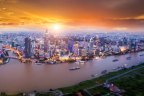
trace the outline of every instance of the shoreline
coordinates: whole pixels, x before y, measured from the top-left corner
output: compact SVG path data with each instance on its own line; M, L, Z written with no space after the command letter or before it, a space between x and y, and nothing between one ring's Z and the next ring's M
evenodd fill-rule
M63 92L65 93L71 91L71 93L72 92L78 91L81 89L77 89L75 90L76 89L72 87L84 86L80 84L89 83L87 82L91 83L92 87L95 82L95 84L105 82L107 79L116 75L124 73L134 69L138 68L142 66L144 66L144 63L141 63L137 65L136 66L132 66L128 68L126 68L116 71L109 72L105 74L95 78L88 80L83 81L77 84L70 86L61 88L57 88L59 89ZM71 90L71 89L75 89L73 90L72 91ZM88 88L87 85L86 88Z

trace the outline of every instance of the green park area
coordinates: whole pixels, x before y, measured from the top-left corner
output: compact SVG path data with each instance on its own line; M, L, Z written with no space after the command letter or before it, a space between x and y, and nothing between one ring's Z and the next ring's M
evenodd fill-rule
M102 84L107 80L112 77L114 77L121 74L123 74L125 75L122 75L116 78L112 79L111 79L108 81L113 83L121 89L125 91L124 94L124 96L144 96L144 90L143 92L144 88L144 63L142 64L141 64L137 66L133 66L129 68L120 70L115 72L111 72L97 78L90 80L85 81L78 84L70 87L60 88L59 91L60 89L63 93L67 94L65 93L74 93L80 90L87 89L87 90L92 96L96 94L101 94L103 96L113 96L109 90L105 88L102 87ZM125 72L126 74L124 74Z

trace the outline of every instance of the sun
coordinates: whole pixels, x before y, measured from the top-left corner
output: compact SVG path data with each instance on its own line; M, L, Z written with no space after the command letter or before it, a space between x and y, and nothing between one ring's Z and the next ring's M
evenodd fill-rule
M61 24L53 24L52 27L53 30L60 30L61 28Z

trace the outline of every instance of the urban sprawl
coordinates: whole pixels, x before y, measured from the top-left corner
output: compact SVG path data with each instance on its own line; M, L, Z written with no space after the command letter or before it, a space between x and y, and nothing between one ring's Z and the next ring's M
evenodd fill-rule
M112 55L120 55L128 53L141 51L144 50L144 37L141 35L139 35L127 33L119 35L118 33L102 33L82 34L73 34L58 36L56 36L51 33L47 31L46 31L42 33L35 32L27 33L28 32L10 33L1 33L0 36L0 55L1 59L0 63L3 64L9 63L10 59L17 59L21 62L25 63L29 63L33 62L38 63L55 64L59 63L66 62L70 63L78 61L86 61L92 59L92 58L101 57Z

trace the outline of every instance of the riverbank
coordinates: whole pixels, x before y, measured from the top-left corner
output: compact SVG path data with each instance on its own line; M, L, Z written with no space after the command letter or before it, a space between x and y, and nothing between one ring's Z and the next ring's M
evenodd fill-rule
M106 80L112 77L116 76L120 74L122 74L134 69L144 66L144 63L141 64L136 66L132 66L132 67L126 69L126 68L123 69L115 72L111 72L102 76L101 76L97 78L93 78L95 79L85 81L78 84L70 87L61 88L58 90L60 90L65 94L69 94L70 92L70 94L80 91L78 90L89 89L90 93L93 95L95 94L93 93L99 92L97 93L101 92L105 92L104 93L108 92L108 90L103 89L100 87L95 87L97 86L101 86L104 82L105 84ZM125 80L124 81L120 80L122 81L117 81L115 82L120 82L120 84L124 82L128 82ZM136 81L136 78L135 79Z
M144 88L143 83L144 85L144 64L141 64L143 65L133 68L131 68L131 70L125 72L111 77L107 79L106 80L101 86L97 86L92 88L88 88L87 91L92 95L98 95L98 94L103 96L104 95L109 96L113 96L117 95L119 96L120 94L125 96L144 96L144 91L143 93Z

